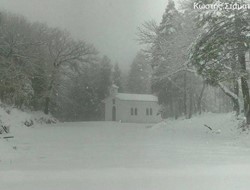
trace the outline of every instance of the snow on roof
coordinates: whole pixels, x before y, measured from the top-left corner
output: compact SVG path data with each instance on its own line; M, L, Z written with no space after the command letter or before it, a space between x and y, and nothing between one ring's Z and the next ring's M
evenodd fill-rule
M117 88L118 89L120 87L116 86L118 85L112 84L112 88Z
M116 95L116 99L117 98L121 100L127 100L142 101L154 101L154 102L156 101L157 103L158 99L156 96L149 94L133 94L121 93L117 93Z

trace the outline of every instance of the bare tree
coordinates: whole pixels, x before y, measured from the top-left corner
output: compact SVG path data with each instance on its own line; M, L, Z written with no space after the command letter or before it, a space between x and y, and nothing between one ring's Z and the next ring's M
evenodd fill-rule
M49 71L48 69L49 75L48 73L49 78L46 92L45 96L44 109L44 113L47 114L49 113L50 102L54 92L56 95L56 91L57 82L60 78L62 68L69 68L77 70L77 64L84 64L89 63L93 60L97 53L97 52L93 46L81 41L77 41L73 40L67 32L57 29L53 29L49 31L47 38L44 45L45 45L47 53L47 57L46 62L48 65Z

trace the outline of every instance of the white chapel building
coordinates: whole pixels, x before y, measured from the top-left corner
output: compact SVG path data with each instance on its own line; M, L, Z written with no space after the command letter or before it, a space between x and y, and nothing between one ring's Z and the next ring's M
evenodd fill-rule
M158 104L158 99L156 96L148 94L136 94L118 93L118 88L116 85L112 85L110 92L110 96L109 97L105 99L105 120L108 121L117 121L131 123L155 123L161 121L161 116L159 113L160 107Z

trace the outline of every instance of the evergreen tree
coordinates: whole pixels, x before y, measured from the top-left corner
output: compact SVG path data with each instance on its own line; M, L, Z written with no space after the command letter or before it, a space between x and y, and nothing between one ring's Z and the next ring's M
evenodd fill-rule
M128 79L127 87L129 92L132 93L136 93L141 94L150 93L151 91L151 86L150 82L151 74L151 70L148 62L146 59L146 58L142 52L139 52L136 56L130 68Z
M118 63L116 63L114 67L113 76L112 75L113 81L113 83L120 88L117 90L120 92L123 92L122 81L122 73L119 67Z
M161 22L158 29L160 35L167 37L172 34L179 32L182 28L182 24L181 26L182 20L182 16L179 11L176 10L175 4L173 0L169 0L168 3L167 8L166 6L165 12L162 17L162 21Z
M195 34L191 20L191 16L187 12L182 14L175 8L175 4L173 1L169 1L161 22L158 28L157 33L155 44L153 47L153 65L154 69L153 76L153 81L152 83L154 91L159 95L159 99L164 99L164 105L169 106L170 112L170 116L175 116L176 118L183 113L189 118L191 117L192 113L193 101L194 91L193 84L186 82L194 78L193 74L188 72L188 68L186 64L187 60L188 48L194 38ZM189 103L189 111L187 107Z
M65 96L67 97L67 101L65 101L65 98L61 99L60 106L61 104L61 109L59 113L58 112L58 117L63 119L67 121L79 121L96 120L100 119L100 115L101 115L99 106L100 106L101 101L98 97L96 86L100 86L95 82L97 82L96 77L99 72L99 66L94 63L91 67L84 65L81 66L81 73L73 73L72 77L64 82L66 85L66 92Z
M99 73L96 75L97 79L95 80L99 81L97 83L98 85L96 86L97 90L97 93L100 100L104 100L109 94L109 87L110 87L112 83L111 78L112 69L111 60L106 56L102 56L104 57L100 60L99 67Z
M194 75L193 69L187 64L188 58L188 49L197 34L197 30L193 21L193 17L192 12L184 11L186 12L180 12L176 9L174 1L169 1L162 18L160 25L158 26L153 22L146 22L143 26L143 28L139 28L139 41L150 46L145 51L149 57L153 68L152 85L153 92L157 94L161 105L165 111L165 116L175 116L176 118L180 115L185 114L187 118L190 118L194 109L196 103L201 105L199 101L201 100L203 95L202 80ZM193 101L198 93L200 97L197 101ZM201 89L202 94L198 89Z

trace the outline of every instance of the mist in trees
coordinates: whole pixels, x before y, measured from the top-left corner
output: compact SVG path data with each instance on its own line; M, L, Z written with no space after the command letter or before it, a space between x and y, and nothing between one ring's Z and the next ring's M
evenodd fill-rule
M249 91L247 81L247 75L245 55L249 49L249 11L215 10L196 10L192 7L194 2L202 4L207 3L203 1L189 1L181 3L181 9L177 10L174 1L169 0L159 25L154 21L148 21L142 24L138 29L138 42L143 45L143 53L149 58L152 68L152 91L158 96L159 102L162 107L162 114L163 118L184 116L190 119L194 113L200 113L204 111L211 111L222 112L229 111L233 109L237 116L240 112L241 99L239 93L242 92L245 114L248 118L249 110ZM209 3L215 3L218 1L209 1ZM233 1L229 3L241 3ZM241 84L241 90L239 89Z
M111 75L112 69L111 60L106 56L100 58L94 46L83 41L75 41L68 32L57 28L53 28L41 23L31 23L21 16L8 13L2 11L0 22L0 68L1 75L0 86L0 95L1 101L7 104L12 105L20 109L27 109L33 111L42 111L46 114L52 114L62 120L94 120L101 119L103 114L102 101L108 96L109 88L111 84Z
M191 62L196 68L199 74L208 81L211 85L218 86L222 89L223 92L229 96L234 104L234 109L238 115L241 111L240 104L241 106L240 100L241 101L239 92L241 91L243 98L244 112L247 120L247 124L250 124L250 112L249 110L250 100L248 82L248 73L246 65L246 54L249 49L249 36L250 30L249 23L250 17L249 10L244 9L242 10L224 10L205 11L196 13L196 21L201 31L201 33L194 44L191 53ZM227 1L227 3L235 3L239 5L244 2L240 1Z
M138 42L142 45L142 49L138 51L127 73L122 71L118 62L114 64L108 56L102 56L93 45L81 40L76 40L66 31L48 26L42 23L34 23L27 21L24 17L4 12L0 13L0 98L2 102L20 109L27 109L33 111L41 111L66 121L95 120L104 120L104 109L103 100L109 96L109 89L112 84L118 85L120 93L151 94L157 95L161 109L162 118L191 118L193 114L200 114L204 112L224 112L235 111L236 116L243 113L246 118L246 123L250 124L249 72L247 63L250 41L250 15L247 9L238 10L222 9L194 9L193 3L199 4L224 2L240 4L248 1L236 0L213 0L207 1L191 0L180 2L179 9L173 0L169 0L159 23L153 20L147 21L138 27Z
M60 90L65 93L59 96L58 105L61 105L61 111L59 111L57 117L67 121L79 121L83 120L87 121L96 120L103 120L104 116L104 106L103 101L109 94L109 88L111 84L111 72L112 66L110 60L107 56L102 57L104 58L97 59L90 65L79 65L77 72L71 72L70 77L64 79L64 89Z
M152 91L158 95L159 102L162 106L162 111L163 117L173 117L177 118L180 116L184 115L189 119L192 115L194 109L198 109L196 105L196 97L198 97L200 87L202 83L201 78L197 77L193 71L189 68L187 63L188 53L188 49L195 37L194 23L192 21L191 16L187 13L182 13L177 10L173 1L169 1L159 26L153 21L146 22L139 29L139 41L143 44L147 45L144 51L149 58L153 69L152 76Z
M149 62L148 62L146 57L142 52L138 52L131 65L128 76L127 83L127 91L131 93L140 94L150 94L151 92L151 68Z

